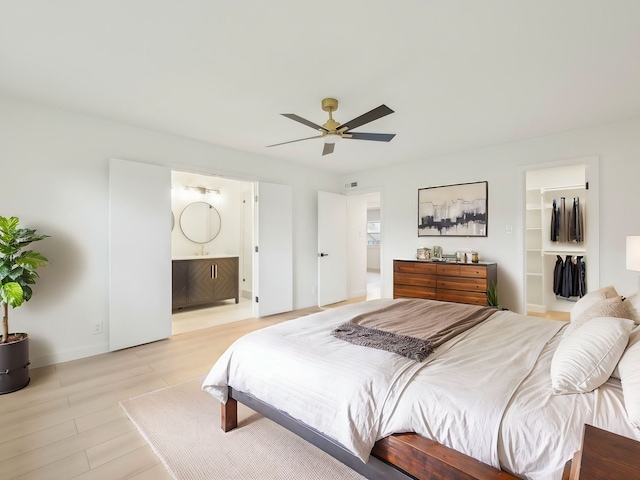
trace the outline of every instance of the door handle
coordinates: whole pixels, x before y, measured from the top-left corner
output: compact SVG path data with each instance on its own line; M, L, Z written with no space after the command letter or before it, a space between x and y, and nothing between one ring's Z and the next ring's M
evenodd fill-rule
M329 254L327 253L318 253L317 255L318 257L322 257L329 256Z

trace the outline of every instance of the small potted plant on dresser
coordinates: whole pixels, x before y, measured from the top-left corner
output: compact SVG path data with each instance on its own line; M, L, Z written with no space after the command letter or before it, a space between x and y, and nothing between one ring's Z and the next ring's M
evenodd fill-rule
M24 249L31 243L48 237L48 235L38 235L33 229L19 228L19 219L15 217L8 218L0 216L0 299L3 313L2 334L0 338L0 394L9 393L26 387L30 380L28 367L29 363L29 339L27 333L9 333L8 317L9 307L17 308L32 297L32 286L38 276L36 269L47 265L48 260L39 253Z

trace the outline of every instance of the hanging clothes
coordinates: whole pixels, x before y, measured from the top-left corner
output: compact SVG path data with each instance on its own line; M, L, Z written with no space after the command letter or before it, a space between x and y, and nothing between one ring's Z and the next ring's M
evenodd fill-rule
M582 297L586 294L586 280L583 258L582 256L575 257L574 280L572 286L573 292L575 296Z
M567 255L564 260L558 254L554 269L554 277L553 290L556 295L564 298L577 297L583 297L586 293L586 275L584 262L582 256L577 256Z
M579 243L583 241L583 226L582 213L579 201L579 197L573 197L573 206L570 213L569 232L569 241Z
M554 269L554 279L553 290L554 294L558 295L562 295L562 287L564 263L562 257L558 254L556 262Z
M566 207L566 201L565 197L560 197L559 203L554 197L552 204L550 231L550 240L553 242L569 242L582 243L584 240L584 231L583 214L580 203L579 197L574 197L572 206L568 209Z
M560 230L560 214L556 199L554 198L552 203L551 222L551 230L550 239L553 243L559 240Z
M562 287L562 291L561 296L567 298L571 297L572 288L573 268L573 263L571 260L571 255L567 255L564 262L563 272Z
M560 217L559 222L559 240L557 241L564 242L568 242L568 216L566 213L566 204L565 197L561 197L560 201L559 212Z

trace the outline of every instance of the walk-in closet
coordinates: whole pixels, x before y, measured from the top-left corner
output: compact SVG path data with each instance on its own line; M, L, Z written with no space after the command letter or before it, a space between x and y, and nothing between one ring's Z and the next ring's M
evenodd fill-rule
M596 182L591 186L589 176L593 174L593 162L597 167L597 157L589 162L563 165L526 171L525 265L526 307L528 313L549 314L556 312L568 312L577 300L589 290L598 288L598 264L597 231L598 215Z

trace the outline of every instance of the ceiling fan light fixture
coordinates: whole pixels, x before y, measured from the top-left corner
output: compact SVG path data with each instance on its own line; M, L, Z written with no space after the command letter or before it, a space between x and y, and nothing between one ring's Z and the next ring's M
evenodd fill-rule
M323 142L326 144L333 144L337 143L342 140L342 136L338 134L333 133L329 133L323 137Z
M344 138L350 139L374 141L379 142L390 142L395 136L395 134L388 134L357 132L353 132L352 130L390 114L395 112L383 104L376 108L345 123L341 124L332 118L332 114L338 107L338 101L334 98L326 98L322 100L322 110L329 112L329 119L322 126L301 117L292 113L286 113L280 114L286 117L313 129L320 135L269 145L266 147L271 147L288 144L311 139L322 138L324 146L322 152L323 156L334 152L334 145Z

